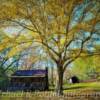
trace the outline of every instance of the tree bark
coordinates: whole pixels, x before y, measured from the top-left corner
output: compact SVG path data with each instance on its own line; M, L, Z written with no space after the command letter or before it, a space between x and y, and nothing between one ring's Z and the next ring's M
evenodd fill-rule
M63 95L63 73L64 73L61 67L62 66L58 67L58 75L57 84L56 91L57 95Z
M55 68L51 67L51 85L54 86L54 82L53 73L54 69Z

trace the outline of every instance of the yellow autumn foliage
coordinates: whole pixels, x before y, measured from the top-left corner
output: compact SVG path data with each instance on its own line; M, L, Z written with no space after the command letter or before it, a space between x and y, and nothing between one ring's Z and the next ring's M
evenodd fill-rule
M18 45L17 44L12 48L11 49L8 53L7 56L9 58L24 50L28 48L32 45L32 42L28 42L30 43L25 43Z

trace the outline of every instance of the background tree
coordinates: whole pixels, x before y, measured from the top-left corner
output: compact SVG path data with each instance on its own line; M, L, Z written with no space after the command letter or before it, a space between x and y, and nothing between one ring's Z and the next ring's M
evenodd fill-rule
M97 63L99 61L96 61L99 57L100 58L99 56L95 55L96 56L92 56L79 58L74 62L72 68L70 70L72 74L73 72L73 75L77 75L75 76L79 77L79 79L83 81L83 80L92 79L97 79L99 75L97 74L100 73L100 70L97 69L99 69L99 65L98 67L97 64L94 63L96 62Z
M68 66L68 65L74 61L79 57L80 57L84 50L84 49L87 50L87 45L92 38L94 34L99 34L99 29L97 28L99 24L100 19L100 13L99 15L100 7L100 2L97 0L47 0L3 0L1 1L0 2L0 23L2 28L9 27L7 26L19 28L19 26L23 28L20 30L23 30L30 34L30 37L28 34L28 39L23 38L21 41L17 41L17 39L14 39L13 43L22 44L26 45L23 45L28 48L28 46L32 45L32 43L37 43L41 45L46 53L48 55L53 59L57 66L58 78L57 94L62 94L63 76L64 72ZM22 45L18 46L15 46L11 49L14 51L20 52L18 51L23 50ZM8 53L8 55L12 54L13 53ZM30 44L26 44L24 43L28 43Z

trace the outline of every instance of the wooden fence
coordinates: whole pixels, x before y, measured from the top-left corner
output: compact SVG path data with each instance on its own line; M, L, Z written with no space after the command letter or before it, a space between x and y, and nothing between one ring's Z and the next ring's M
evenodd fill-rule
M83 93L79 92L68 92L64 93L64 95L63 96L59 96L54 92L51 91L51 92L46 91L48 92L40 92L36 91L38 92L16 92L18 93L14 92L0 92L0 100L3 100L5 97L10 98L14 98L12 99L17 98L23 98L20 100L37 100L35 99L40 100L100 100L100 92L81 92ZM6 99L9 100L11 99Z

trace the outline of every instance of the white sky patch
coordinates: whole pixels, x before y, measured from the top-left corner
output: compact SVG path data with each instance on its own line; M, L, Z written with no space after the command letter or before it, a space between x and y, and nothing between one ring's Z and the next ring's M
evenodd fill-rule
M21 31L21 27L8 27L4 29L4 31L9 37L13 37L17 35L19 31L20 29Z
M31 39L32 37L32 35L30 35L28 30L26 30L21 27L8 27L2 30L10 37L13 38L17 36L19 34L23 36L27 37L27 39Z

